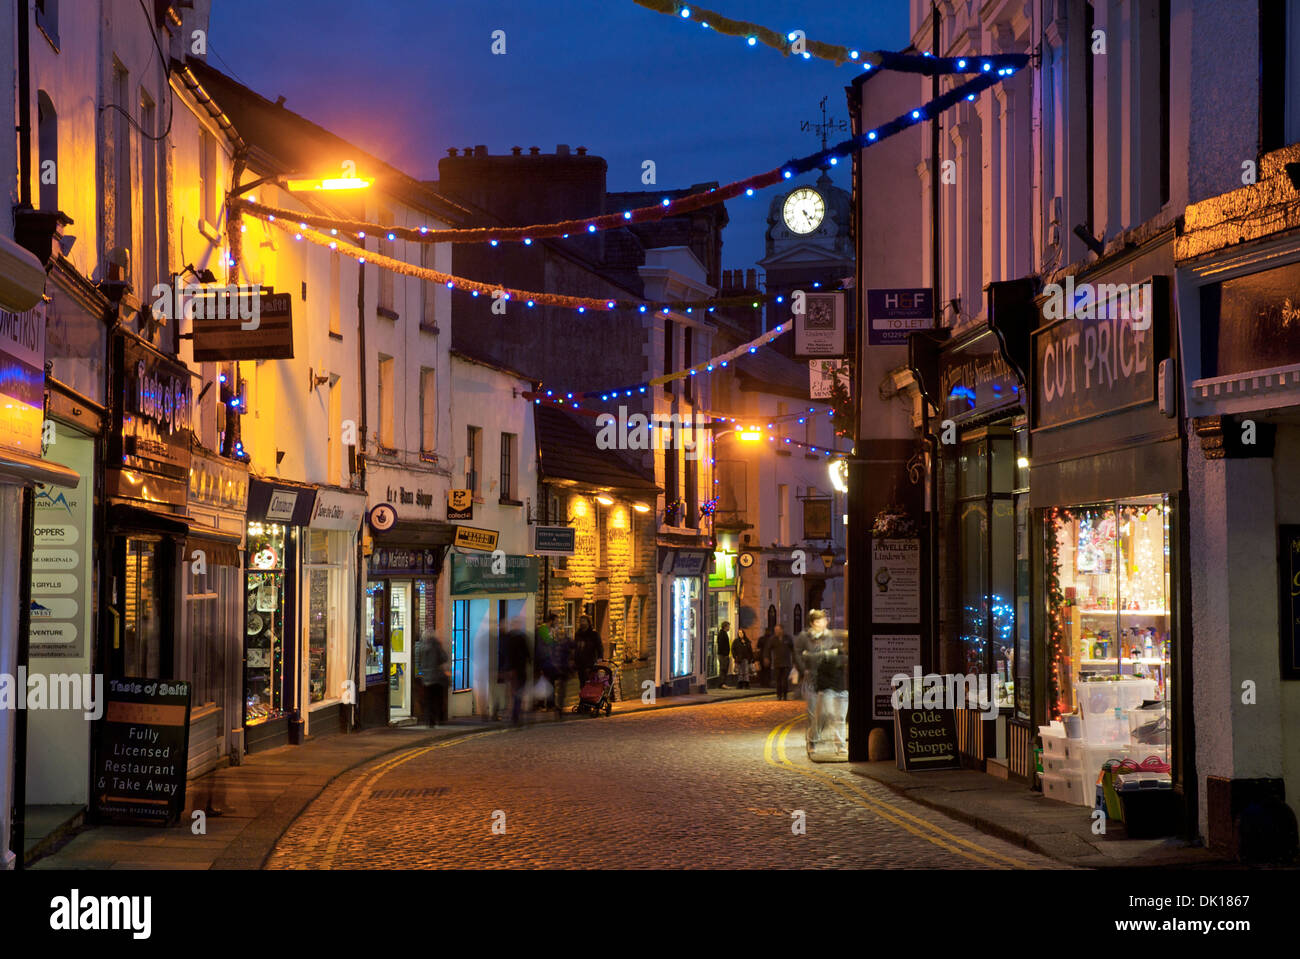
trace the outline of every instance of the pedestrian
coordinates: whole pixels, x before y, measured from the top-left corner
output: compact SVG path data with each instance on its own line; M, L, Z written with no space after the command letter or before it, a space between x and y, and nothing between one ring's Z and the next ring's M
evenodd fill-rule
M585 685L589 678L596 662L603 659L604 653L603 643L599 635L593 628L589 617L584 615L579 618L579 626L574 642L574 657L579 679L579 686Z
M450 678L448 666L450 659L438 637L428 633L417 642L416 655L418 674L417 681L420 687L421 699L425 721L433 729L446 722L446 693Z
M770 671L774 681L778 701L784 701L788 699L791 672L794 662L794 647L793 640L784 630L783 626L777 624L769 637L767 655Z
M557 720L561 719L566 708L567 684L574 671L574 644L567 628L557 632L554 650L553 666L555 671L554 688L554 700Z
M770 647L774 634L774 627L770 627L759 639L756 650L756 661L758 665L758 681L761 687L770 687L772 683L772 677L770 651Z
M731 645L731 654L736 664L737 688L747 690L750 686L750 674L753 660L755 655L752 643L745 630L741 628Z
M730 626L729 622L725 621L720 624L716 638L717 655L719 664L719 689L727 689L726 683L729 672L731 652Z
M559 647L559 641L555 631L558 615L550 611L543 619L542 625L538 628L534 658L537 669L550 685L550 691L545 699L540 700L537 706L538 710L553 708L555 703L555 685L558 674L557 663Z
M518 726L521 721L523 690L530 661L527 637L520 620L514 620L504 638L504 647L507 678L511 700L511 722Z
M795 638L794 650L808 712L807 751L810 758L815 758L821 747L832 746L837 756L845 753L847 748L846 729L844 723L847 707L846 679L845 674L847 661L844 635L832 633L827 627L828 619L825 610L813 609L808 614L808 627Z

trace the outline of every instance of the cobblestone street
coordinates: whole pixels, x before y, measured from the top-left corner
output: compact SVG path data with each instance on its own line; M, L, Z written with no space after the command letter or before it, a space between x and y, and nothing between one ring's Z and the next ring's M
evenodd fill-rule
M1056 863L917 805L851 773L845 765L812 764L805 759L803 703L763 699L532 725L516 730L483 732L446 742L400 750L348 773L330 785L287 830L268 862L268 868L937 868L1051 868ZM804 813L806 834L795 834L796 810Z

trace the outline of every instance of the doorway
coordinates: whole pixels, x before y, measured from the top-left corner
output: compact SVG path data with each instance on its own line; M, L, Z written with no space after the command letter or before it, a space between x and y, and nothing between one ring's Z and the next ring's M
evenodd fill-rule
M410 622L410 606L412 583L408 580L395 580L390 582L388 593L389 608L388 614L390 658L389 671L389 694L390 720L399 720L411 717L412 649Z

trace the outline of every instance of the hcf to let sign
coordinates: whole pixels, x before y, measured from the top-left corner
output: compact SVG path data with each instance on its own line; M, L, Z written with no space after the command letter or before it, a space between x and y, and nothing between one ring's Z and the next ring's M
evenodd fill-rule
M928 288L902 288L898 289L869 289L867 303L869 320L868 345L905 345L909 332L934 328L934 312L932 290Z

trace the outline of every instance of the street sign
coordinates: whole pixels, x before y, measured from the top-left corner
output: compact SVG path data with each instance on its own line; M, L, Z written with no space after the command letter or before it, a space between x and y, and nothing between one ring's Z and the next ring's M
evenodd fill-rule
M452 489L448 491L447 521L464 521L473 519L473 502L472 491L468 489Z
M573 556L576 551L576 529L571 527L555 526L536 526L534 530L534 554L549 556Z
M490 552L496 549L498 538L498 531L464 526L457 526L453 545L457 547Z
M103 820L164 825L178 818L184 810L187 775L191 688L189 682L139 678L110 679L105 690L105 711L98 725L92 788L95 816Z
M934 325L933 291L929 288L868 289L868 345L906 345L908 335L911 331L932 329Z
M898 768L908 772L961 768L961 762L958 754L955 711L950 709L920 708L895 709L895 749Z

